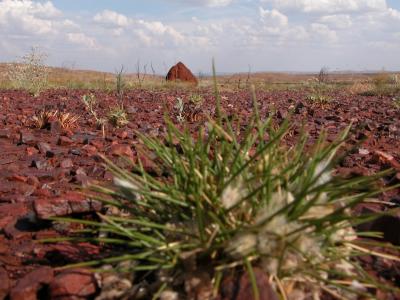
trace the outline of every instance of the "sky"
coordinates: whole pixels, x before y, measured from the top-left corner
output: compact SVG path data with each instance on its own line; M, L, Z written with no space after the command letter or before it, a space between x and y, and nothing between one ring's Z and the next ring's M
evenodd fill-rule
M195 73L209 73L213 57L219 72L235 72L286 71L302 72L317 71L324 67L332 71L400 70L400 0L129 0L63 0L43 1L21 0L0 0L0 62L17 61L34 46L47 55L48 65L78 69L89 69L114 72L123 65L126 72L136 72L138 65L149 73L153 70L158 74L165 74L173 64L182 61Z

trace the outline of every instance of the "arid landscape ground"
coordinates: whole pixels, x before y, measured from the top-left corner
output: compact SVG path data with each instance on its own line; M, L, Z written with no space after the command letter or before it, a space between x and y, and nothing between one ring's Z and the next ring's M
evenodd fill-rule
M139 74L124 75L125 86L122 92L116 88L116 74L54 69L49 73L49 87L34 96L26 90L14 90L6 79L6 65L0 67L1 86L0 97L0 299L119 299L105 296L99 277L86 269L62 269L65 265L77 263L102 256L105 252L104 245L86 242L61 242L43 243L42 240L69 236L78 229L83 229L82 225L57 221L49 218L71 216L85 220L96 218L96 213L105 210L99 202L88 199L80 192L94 182L106 186L113 181L113 174L107 171L99 154L103 155L124 166L123 155L136 165L140 159L144 169L155 176L161 176L152 161L154 154L140 152L143 147L138 134L162 139L166 135L165 114L179 127L186 125L193 132L206 125L207 117L215 118L216 102L211 77L199 78L199 86L164 82L164 77ZM254 85L261 119L270 117L277 126L290 116L292 126L284 144L294 145L302 128L308 133L307 146L314 144L322 130L326 131L328 143L333 141L351 123L350 132L342 153L346 153L334 170L336 175L349 178L361 175L372 175L382 170L393 169L378 184L384 187L400 184L400 88L397 82L389 82L392 74L328 74L318 82L318 74L259 74L224 75L217 78L221 101L221 108L227 116L238 116L244 120L251 119L253 105L250 87ZM383 251L388 257L365 254L360 258L364 270L383 284L400 288L400 212L400 187L380 193L370 201L358 205L351 213L356 215L391 211L390 215L385 215L357 227L358 231L380 231L384 235L379 241L391 246ZM229 277L223 286L224 292L219 294L220 299L251 299L251 285L240 280L229 282ZM387 291L379 288L370 290L371 294L379 299L400 299L399 291ZM153 279L148 277L146 284L135 282L135 287L143 294L120 299L152 299L146 292ZM109 111L115 107L122 107L125 114L120 113L113 124ZM96 117L84 102L85 96L96 100L94 107ZM271 296L262 291L260 299L277 299ZM326 294L321 299L335 299L334 295ZM185 106L181 110L176 99L181 99ZM200 294L193 296L189 299L202 299ZM380 84L379 75L388 81ZM376 250L381 246L370 246L371 251ZM201 99L193 105L193 99Z

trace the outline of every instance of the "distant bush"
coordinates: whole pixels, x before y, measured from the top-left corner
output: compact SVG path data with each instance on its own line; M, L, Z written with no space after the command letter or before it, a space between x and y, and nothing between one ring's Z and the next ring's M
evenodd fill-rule
M20 61L12 64L8 72L8 78L12 83L15 88L19 89L23 89L28 91L36 97L46 88L48 80L48 69L45 64L45 59L47 58L47 54L43 53L37 48L31 48L31 51L27 54L21 57Z

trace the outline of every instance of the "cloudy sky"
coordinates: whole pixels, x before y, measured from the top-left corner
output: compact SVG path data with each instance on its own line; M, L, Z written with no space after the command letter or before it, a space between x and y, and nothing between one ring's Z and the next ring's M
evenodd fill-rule
M400 70L400 0L129 0L65 0L43 1L19 0L0 0L0 61L11 61L28 51L33 46L37 46L49 55L48 61L49 65L113 71L123 64L128 71L134 72L138 59L142 65L151 63L158 74L164 73L169 66L181 60L195 72L210 72L211 58L215 58L218 71L225 72L254 71L315 71L325 66L332 70Z

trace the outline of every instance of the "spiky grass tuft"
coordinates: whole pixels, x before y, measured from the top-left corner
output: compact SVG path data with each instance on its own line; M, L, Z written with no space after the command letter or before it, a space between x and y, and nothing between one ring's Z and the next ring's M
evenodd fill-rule
M288 120L275 130L271 119L261 120L254 97L254 114L244 131L238 130L240 123L236 120L231 121L220 110L219 95L216 89L217 111L217 120L209 119L206 127L199 130L196 140L187 130L181 131L167 119L167 134L164 141L138 134L149 153L157 157L158 168L163 171L164 177L154 177L146 171L140 162L133 173L122 169L103 156L107 167L114 175L113 187L93 186L93 198L102 201L110 207L115 207L124 214L99 214L100 222L63 219L67 221L85 223L95 235L87 239L111 245L117 255L101 260L86 262L74 266L95 266L127 260L136 261L134 270L164 275L153 292L158 295L163 289L183 290L181 280L197 269L206 270L212 279L209 287L215 297L218 293L221 280L227 272L247 270L254 289L254 295L259 295L252 268L258 266L269 274L276 292L284 298L294 294L318 299L324 292L339 298L351 298L361 294L367 296L373 288L384 288L364 272L357 261L357 257L369 252L358 240L352 225L362 222L350 215L350 209L364 200L381 192L372 184L385 174L345 180L331 176L337 151L345 141L349 128L342 133L334 143L326 144L323 134L312 149L305 150L307 135L301 136L296 146L290 148L284 145L284 137L291 127ZM86 237L76 237L80 241Z

